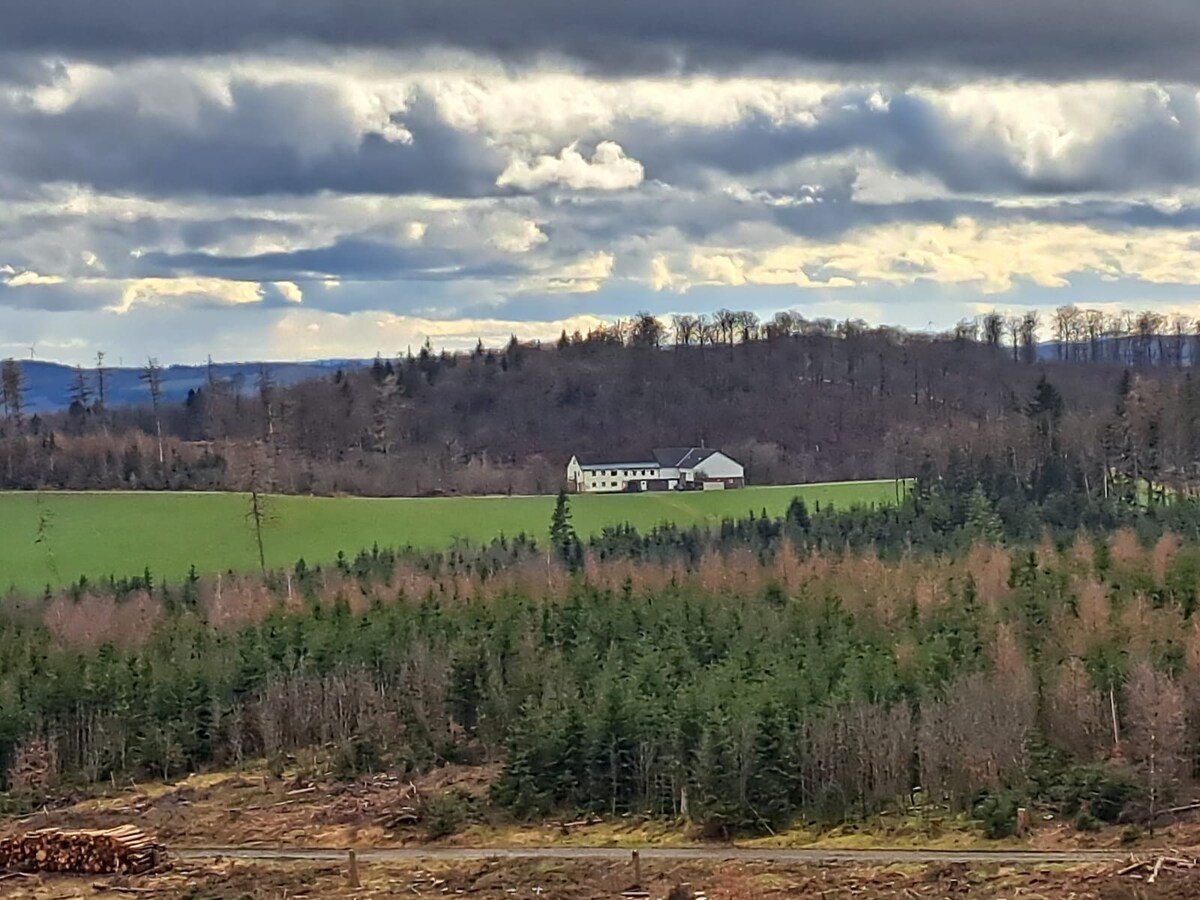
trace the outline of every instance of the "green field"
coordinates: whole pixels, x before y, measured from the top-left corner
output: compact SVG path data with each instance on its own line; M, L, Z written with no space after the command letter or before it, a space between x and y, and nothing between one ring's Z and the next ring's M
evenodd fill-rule
M31 591L75 581L83 574L91 578L140 574L146 566L159 578L181 579L193 564L200 573L256 570L257 552L246 516L248 501L244 495L209 493L0 493L0 590ZM313 563L332 561L340 549L350 556L377 543L380 547L414 546L441 550L459 537L476 542L524 531L540 539L547 533L554 497L328 498L270 497L272 520L263 532L267 561L271 567L291 566L300 556ZM571 497L574 525L582 537L625 521L643 530L667 521L682 525L713 522L766 509L770 515L782 515L792 498L800 494L810 504L849 506L895 502L898 484L888 481L751 488L736 491L680 494L588 495Z

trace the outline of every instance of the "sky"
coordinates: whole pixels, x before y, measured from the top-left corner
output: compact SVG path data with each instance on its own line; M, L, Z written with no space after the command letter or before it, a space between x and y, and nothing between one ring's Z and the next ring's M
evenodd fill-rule
M1200 314L1200 2L1193 0L837 0L587 0L104 0L0 0L0 355L88 363L102 350L110 363L385 356L430 341L451 349L522 339L546 339L632 313L707 313L722 307L938 329L989 310L1019 311L1068 304Z

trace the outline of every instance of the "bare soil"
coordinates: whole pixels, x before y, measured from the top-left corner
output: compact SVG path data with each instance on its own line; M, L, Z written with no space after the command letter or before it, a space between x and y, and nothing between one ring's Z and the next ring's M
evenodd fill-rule
M431 798L453 793L482 801L498 773L496 767L448 767L411 781L384 774L346 782L319 774L272 776L264 770L193 776L174 784L123 785L100 794L48 806L32 815L0 821L0 834L48 826L74 828L134 824L157 835L169 848L220 847L404 848L430 845L426 824L408 814ZM0 897L61 898L138 896L200 900L257 900L261 898L354 898L467 896L485 898L617 898L637 880L630 863L598 859L498 859L360 863L361 886L348 885L346 862L306 861L176 860L168 871L131 879L0 876ZM687 882L710 900L801 897L825 900L911 900L965 897L1046 900L1179 900L1200 896L1200 869L1165 869L1153 885L1145 872L1120 875L1121 863L1003 865L991 860L976 864L788 863L722 859L719 845L712 858L696 860L642 860L642 887L653 897L666 898L677 885ZM1005 846L1056 851L1093 847L1138 849L1119 828L1084 836L1060 822L1046 821L1028 841L1003 845L980 840L972 828L956 822L947 834L922 824L891 822L845 829L817 840L802 831L769 842L778 846L875 847L950 846L971 851ZM437 846L666 846L690 843L691 835L666 823L628 816L622 819L516 826L476 822ZM1183 848L1200 844L1200 824L1183 819L1154 836L1154 846Z
M618 897L634 883L630 865L591 862L543 863L524 861L462 863L440 866L363 865L360 870L360 887L350 887L344 864L269 864L220 861L204 866L182 866L162 874L126 879L21 878L0 882L0 895L5 897L56 900L69 898L136 896L190 900L258 900L262 898L356 898L469 896L476 898L537 898L541 900L598 900ZM814 867L704 861L643 868L643 887L652 897L665 898L683 882L711 900L745 900L749 898L820 898L827 900L912 900L966 897L993 900L1016 897L1031 900L1181 900L1200 896L1200 875L1195 872L1164 872L1156 884L1118 874L1115 866L1019 869L1011 867L950 865L927 867L859 868L841 865Z
M274 777L260 766L234 772L195 775L173 783L124 784L84 796L53 801L33 815L0 820L0 835L38 827L105 828L131 823L155 833L170 846L290 846L320 848L369 848L425 845L431 841L427 824L411 814L432 799L453 793L484 808L488 790L499 775L499 766L446 766L412 780L384 774L342 781L312 765ZM1109 827L1095 833L1082 833L1061 820L1039 821L1030 838L1000 842L983 840L975 824L956 817L886 817L823 831L798 828L773 837L738 842L748 847L988 849L1072 850L1079 849L1116 849L1134 851L1148 847L1200 847L1200 809L1163 824L1155 835L1135 834L1122 827ZM641 816L585 817L573 822L553 821L515 824L485 817L463 822L458 832L438 839L439 845L472 847L571 846L676 846L697 843L698 836L672 822Z
M0 821L0 835L38 827L104 828L133 822L170 846L268 846L354 847L399 846L426 841L426 831L405 814L429 798L452 792L481 799L498 774L498 767L446 766L414 781L384 774L348 781L287 775L278 779L263 771L196 775L171 785L132 785L76 801L48 806L33 815Z

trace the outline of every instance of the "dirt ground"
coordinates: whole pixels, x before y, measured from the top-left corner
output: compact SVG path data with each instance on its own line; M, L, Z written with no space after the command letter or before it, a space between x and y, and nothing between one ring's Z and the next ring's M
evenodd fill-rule
M171 784L122 784L83 798L53 801L32 815L0 820L0 835L41 827L84 828L134 824L157 835L167 846L301 846L319 848L403 847L430 843L429 823L411 815L431 799L453 793L482 810L489 787L498 775L498 767L447 766L412 781L385 774L349 781L293 771L274 778L262 767L233 772L195 775ZM1030 838L999 843L982 839L975 823L948 816L926 821L914 816L886 818L819 832L797 828L775 837L738 842L744 846L855 848L997 849L1002 847L1046 850L1200 846L1200 810L1162 826L1153 837L1112 826L1095 833L1081 833L1064 821L1039 820ZM697 837L669 822L634 816L572 822L508 823L467 815L452 835L438 834L438 843L445 846L664 846L694 843Z
M630 866L612 863L473 862L442 865L361 865L359 888L349 887L345 865L217 862L208 865L182 865L167 873L126 879L20 878L0 882L0 896L33 900L65 900L69 898L136 896L188 900L280 900L284 898L370 898L467 896L475 898L536 898L540 900L598 900L617 897L634 885ZM912 900L968 897L986 900L1181 900L1200 896L1200 872L1163 872L1153 886L1142 879L1118 875L1116 866L1018 869L1013 867L948 865L928 867L857 868L846 866L782 866L766 864L690 862L643 867L643 888L652 898L665 898L682 882L710 900L818 898L822 900Z
M484 799L497 769L449 766L413 782L385 774L348 782L294 771L275 778L264 770L194 776L172 784L126 784L86 798L50 804L32 815L0 820L0 835L42 827L84 828L134 824L157 835L169 848L209 846L403 847L430 843L428 823L411 815L431 798L455 794L467 804ZM355 898L468 896L482 898L617 898L637 880L629 864L606 861L507 860L407 863L361 862L361 886L350 887L344 862L256 862L225 859L202 863L178 859L169 871L127 879L0 876L0 897L62 900L66 898L135 896L192 900L259 900L263 898ZM753 898L819 898L823 900L913 900L967 897L1000 900L1181 900L1200 896L1200 869L1165 869L1153 885L1145 873L1117 874L1122 865L1108 863L1083 866L1002 866L998 864L872 867L866 864L810 865L715 860L643 863L643 887L650 897L667 898L675 886L687 882L709 900ZM664 845L689 843L689 834L666 823L629 816L618 820L517 826L476 821L438 842L441 846ZM766 842L782 846L996 848L967 823L949 821L935 825L883 820L817 836L799 830ZM1084 836L1062 823L1043 820L1031 840L1006 845L1034 849L1109 847L1136 850L1119 828ZM1158 832L1152 842L1161 848L1200 845L1200 823L1187 819Z
M290 773L276 779L263 771L196 775L172 784L125 785L76 802L49 805L33 815L0 821L0 835L40 827L105 828L133 822L170 846L284 845L322 847L399 846L427 841L427 831L408 814L429 798L455 792L465 797L481 798L498 773L497 767L447 766L412 782L389 775L368 776L354 781L302 777Z

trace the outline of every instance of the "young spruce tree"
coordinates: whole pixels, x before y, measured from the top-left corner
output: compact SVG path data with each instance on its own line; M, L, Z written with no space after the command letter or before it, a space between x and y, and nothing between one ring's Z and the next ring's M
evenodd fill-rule
M571 513L566 491L559 491L551 521L550 536L552 552L574 572L582 563L582 547L571 521Z

